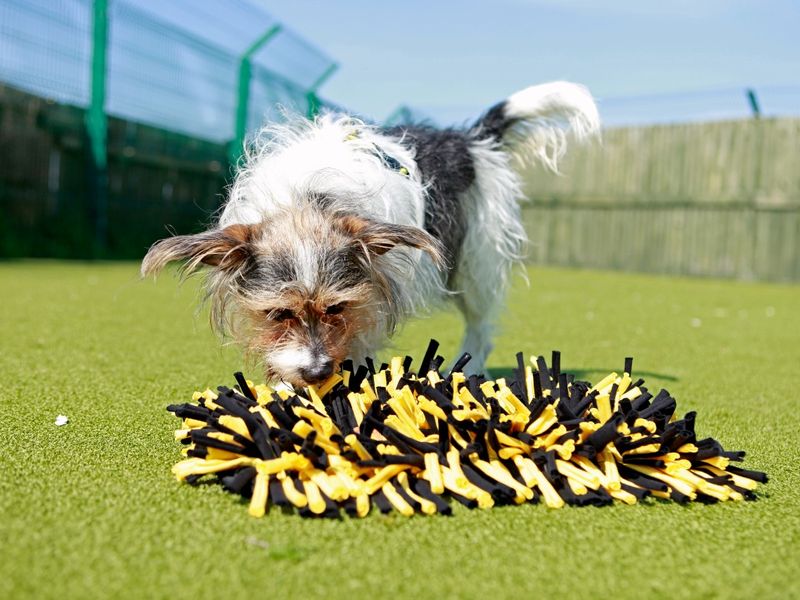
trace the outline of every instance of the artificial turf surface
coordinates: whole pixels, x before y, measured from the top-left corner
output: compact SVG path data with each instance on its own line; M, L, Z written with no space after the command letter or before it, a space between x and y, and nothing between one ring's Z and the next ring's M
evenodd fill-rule
M713 435L727 448L747 450L745 467L767 471L771 478L756 502L685 506L652 500L642 505L552 510L538 504L469 511L456 505L453 518L372 514L364 520L307 520L273 510L261 520L250 518L241 499L214 485L187 486L175 482L169 469L181 457L172 433L179 421L164 410L167 403L187 401L193 390L233 382L231 373L241 367L235 348L221 349L209 332L204 315L195 316L196 283L178 287L168 274L155 283L138 281L135 264L17 263L1 264L0 363L0 598L291 597L523 597L559 596L600 598L799 597L800 525L797 369L800 364L800 287L530 268L531 288L516 278L489 363L495 376L512 368L515 351L546 353L560 348L563 368L591 381L622 367L623 356L634 355L634 374L645 377L650 388L666 387L678 398L678 413L698 410L698 436ZM397 352L420 356L430 335L438 338L451 357L462 328L454 315L441 315L411 324L397 339ZM67 426L54 426L58 414L70 417Z

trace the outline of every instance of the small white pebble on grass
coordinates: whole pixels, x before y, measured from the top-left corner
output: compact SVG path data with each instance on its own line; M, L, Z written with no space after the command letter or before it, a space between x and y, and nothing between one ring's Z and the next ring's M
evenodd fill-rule
M691 319L690 323L693 328L697 328L701 327L702 323L702 319L696 317Z
M246 543L255 546L268 550L270 547L269 543L258 538L254 536L248 536L245 540Z
M69 422L69 418L67 416L63 415L58 415L55 420L55 425L57 426L61 426L65 425Z

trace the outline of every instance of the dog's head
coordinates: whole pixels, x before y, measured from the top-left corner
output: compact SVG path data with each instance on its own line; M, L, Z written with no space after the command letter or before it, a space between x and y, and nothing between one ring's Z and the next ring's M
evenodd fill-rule
M276 213L259 224L239 224L210 230L196 235L171 237L158 242L149 250L142 264L142 275L156 273L171 261L184 261L184 272L188 274L203 266L208 267L207 290L211 303L212 324L222 333L229 332L263 365L267 378L285 380L297 386L316 383L328 378L350 353L354 340L375 330L388 333L395 325L397 294L402 293L402 283L393 279L391 262L400 256L383 256L399 246L426 251L438 265L442 261L439 245L429 234L417 227L383 223L357 215L330 212L309 206Z

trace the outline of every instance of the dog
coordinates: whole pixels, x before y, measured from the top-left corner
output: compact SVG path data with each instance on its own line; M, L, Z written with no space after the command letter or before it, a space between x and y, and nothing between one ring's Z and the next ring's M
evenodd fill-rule
M523 258L527 239L521 218L521 180L512 163L539 162L556 171L569 134L581 140L599 132L598 111L590 93L579 84L555 82L525 88L492 107L470 127L441 129L425 126L376 127L349 116L330 114L265 127L248 147L215 225L203 233L165 238L151 246L140 267L143 277L157 273L171 261L183 261L184 276L206 266L205 288L214 329L239 341L247 353L263 364L266 377L301 387L327 380L346 357L359 364L384 346L405 319L449 301L462 313L466 326L461 351L472 355L465 371L480 372L492 347L492 327L502 305L511 267Z

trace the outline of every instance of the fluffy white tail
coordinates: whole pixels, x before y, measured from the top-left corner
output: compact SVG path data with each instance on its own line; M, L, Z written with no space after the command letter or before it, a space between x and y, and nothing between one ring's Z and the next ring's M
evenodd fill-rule
M554 171L558 171L558 161L565 154L569 134L580 140L599 134L600 120L596 105L589 91L583 86L568 82L552 82L526 88L513 94L504 101L491 108L476 124L477 133L484 137L491 136L504 143L521 159L536 159Z

